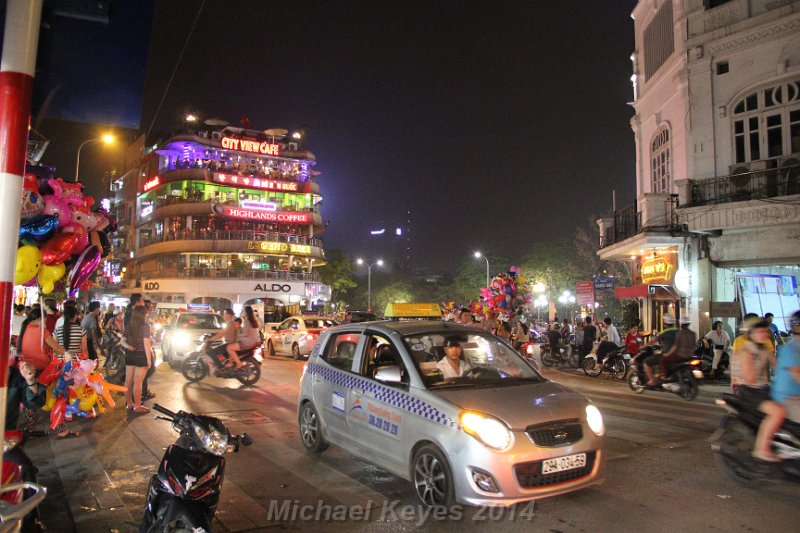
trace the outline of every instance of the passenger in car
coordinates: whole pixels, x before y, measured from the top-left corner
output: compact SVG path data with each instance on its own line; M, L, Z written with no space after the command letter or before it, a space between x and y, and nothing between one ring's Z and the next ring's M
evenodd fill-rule
M445 357L436 364L436 368L442 372L444 379L449 379L463 376L472 366L462 358L463 354L463 350L459 341L455 338L447 338L444 344Z

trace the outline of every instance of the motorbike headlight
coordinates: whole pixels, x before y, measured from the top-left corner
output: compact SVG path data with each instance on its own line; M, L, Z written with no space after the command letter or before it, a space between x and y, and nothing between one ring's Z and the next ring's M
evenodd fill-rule
M195 422L193 425L193 429L197 439L209 453L220 456L224 455L228 447L228 434L220 431L215 428L211 427L207 429L200 424Z
M190 339L186 332L177 332L172 336L172 341L175 346L188 346Z
M596 406L590 404L585 407L587 424L592 431L598 436L602 436L605 430L602 416L599 410Z
M156 331L160 331L163 329L163 325L160 323L155 323L154 326L154 330Z
M500 451L507 449L512 444L512 433L503 422L493 417L481 413L470 411L463 411L459 416L459 421L462 429L468 434L472 436L489 448Z

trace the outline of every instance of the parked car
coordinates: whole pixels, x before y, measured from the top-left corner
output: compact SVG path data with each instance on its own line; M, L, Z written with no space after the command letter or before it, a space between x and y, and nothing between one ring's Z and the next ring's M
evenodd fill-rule
M207 333L215 334L224 328L225 322L221 315L214 312L195 311L177 312L170 318L164 329L161 343L162 357L170 366L180 368L186 356L197 349L202 343L202 336Z
M346 316L350 314L350 323L359 323L364 322L375 321L380 320L375 313L370 311L347 311Z
M288 318L276 326L272 327L266 331L267 354L272 355L290 355L300 360L307 358L315 345L320 334L324 330L338 324L333 320L326 317L310 315L296 315Z
M314 348L302 377L298 406L299 434L306 450L319 454L332 443L410 482L419 500L427 506L448 506L456 502L471 505L507 505L570 492L601 483L604 477L604 424L600 411L583 395L543 378L528 361L501 340L482 329L439 321L403 321L362 324L349 324L324 330Z

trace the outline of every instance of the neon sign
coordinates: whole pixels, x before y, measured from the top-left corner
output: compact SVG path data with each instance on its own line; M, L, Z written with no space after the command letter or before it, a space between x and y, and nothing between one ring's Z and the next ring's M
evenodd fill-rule
M264 241L258 242L252 241L248 243L247 249L250 251L255 251L267 253L277 252L280 253L288 253L300 255L310 255L311 251L311 247L308 245L284 243L278 242Z
M641 272L642 282L644 283L659 282L669 282L672 278L673 265L670 261L663 257L657 257L648 260L642 263Z
M281 181L270 179L265 179L246 176L242 176L231 174L213 173L213 181L216 183L260 189L265 190L296 192L299 190L299 184L296 182Z
M226 136L221 138L221 144L222 148L245 152L271 156L280 156L280 145L267 142L262 142Z
M228 217L235 218L259 221L295 224L307 224L313 222L313 217L311 213L288 212L274 212L257 209L239 207L221 206L216 206L216 212Z
M154 205L150 205L143 208L140 213L140 217L142 218L146 217L151 214L154 210Z
M146 192L151 190L160 185L160 178L157 176L150 180L145 182L143 186L143 192Z
M275 203L269 202L251 201L245 200L240 202L240 206L246 208L267 211L277 211L277 206Z

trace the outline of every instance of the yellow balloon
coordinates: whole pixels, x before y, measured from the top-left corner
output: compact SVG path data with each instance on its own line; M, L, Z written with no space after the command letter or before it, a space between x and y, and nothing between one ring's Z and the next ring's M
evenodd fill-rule
M42 408L42 410L47 411L51 411L54 406L56 399L54 395L53 396L53 392L54 386L49 386L46 391L46 399L45 403Z
M17 249L15 274L14 277L14 284L20 285L29 282L37 273L41 265L41 252L36 246L30 245L24 245Z
M79 397L80 399L79 408L84 411L90 411L93 406L97 403L98 399L97 393L88 386Z
M55 282L61 279L65 275L66 271L64 263L50 266L48 265L42 264L38 272L38 282L42 289L42 294L49 294L53 291Z

